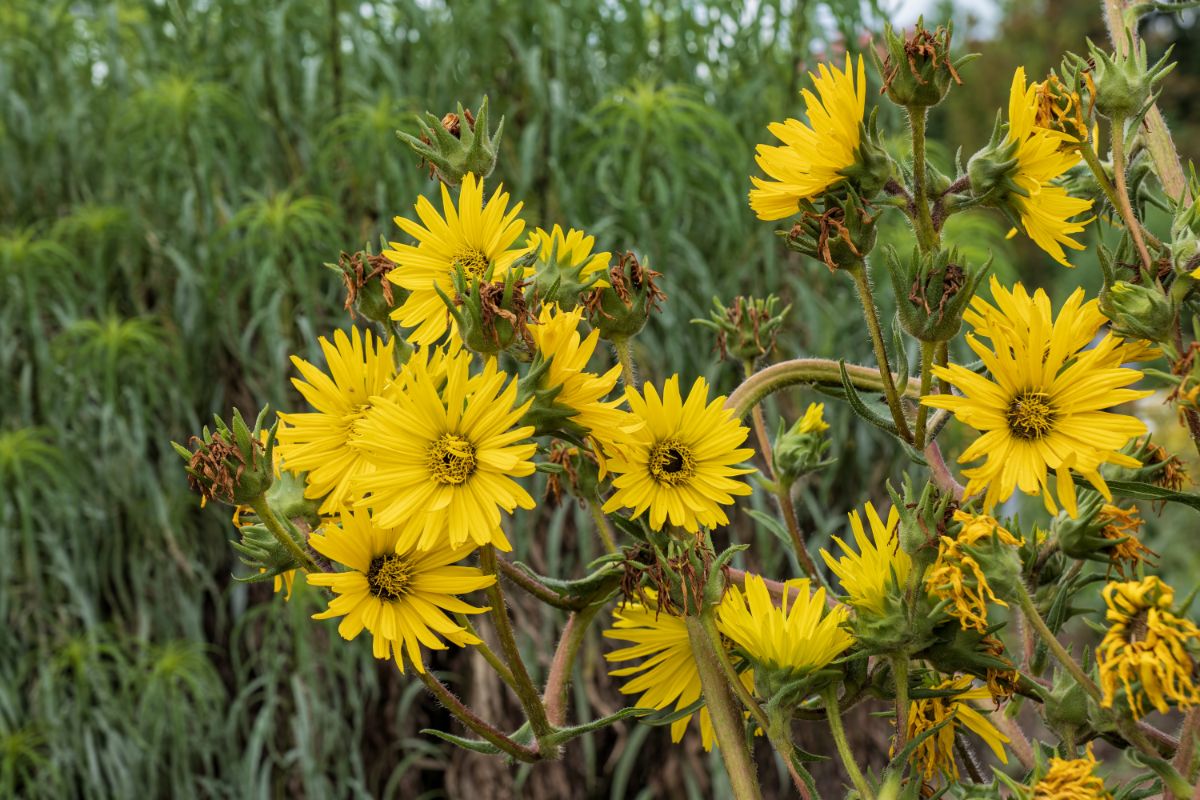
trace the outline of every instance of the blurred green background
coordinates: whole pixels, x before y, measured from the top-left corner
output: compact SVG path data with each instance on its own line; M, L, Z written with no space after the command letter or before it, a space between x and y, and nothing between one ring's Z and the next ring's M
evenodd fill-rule
M819 59L861 49L898 5L873 1L393 0L386 2L283 0L9 0L0 6L0 580L0 797L192 797L719 797L722 772L691 737L674 747L662 728L622 726L572 744L564 762L520 769L439 745L418 730L450 723L411 680L371 658L367 640L343 644L331 624L308 620L322 598L302 585L287 605L264 584L239 584L225 510L200 510L168 441L184 440L214 412L296 407L287 355L316 356L316 337L346 324L340 281L321 264L397 231L390 220L435 188L393 132L414 129L412 112L477 104L485 93L506 121L499 177L524 204L529 226L562 223L589 230L605 250L638 250L659 271L670 302L637 344L644 376L707 374L728 390L739 377L735 365L719 363L706 333L686 321L707 311L712 297L775 291L795 305L778 356L835 355L863 361L869 352L849 285L820 264L785 255L768 223L756 221L745 202L755 143L767 141L766 123L802 112L797 93ZM1043 0L933 9L927 21L957 20L956 43L985 53L962 73L967 85L931 117L932 162L948 171L959 146L967 156L985 141L1016 64L1041 76L1065 49L1104 39L1094 0ZM801 523L819 543L903 467L892 447L831 403L839 462L800 493ZM1008 241L998 216L955 217L947 234L975 261L994 253L997 275L1047 287L1056 298L1099 279L1088 255L1066 272L1021 239ZM565 505L518 518L515 556L550 574L574 576L595 553L585 514ZM1196 155L1200 69L1195 13L1147 21L1152 56L1174 41L1179 65L1161 101L1186 155ZM515 726L516 707L491 677L460 653L430 660L485 717ZM578 713L612 712L621 702L600 659L605 646L590 638L574 684ZM517 616L535 673L544 671L561 617L524 605ZM739 516L732 536L758 544L748 563L780 577L793 573L772 535ZM884 104L879 112L899 158L908 146L899 115ZM768 418L793 415L810 398L797 393L773 402ZM767 789L778 792L787 777L764 761ZM881 238L903 244L903 231L892 225Z

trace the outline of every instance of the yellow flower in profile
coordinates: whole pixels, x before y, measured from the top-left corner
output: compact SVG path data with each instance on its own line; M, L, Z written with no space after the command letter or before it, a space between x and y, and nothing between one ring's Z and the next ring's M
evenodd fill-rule
M898 510L894 507L890 509L886 523L882 521L872 504L867 501L865 508L871 534L867 535L861 517L856 509L848 515L857 552L838 536L832 536L833 541L840 547L843 555L835 559L827 550L821 549L821 556L830 569L838 578L847 596L847 602L857 610L882 614L886 612L885 601L890 585L905 586L912 567L911 557L900 547L896 531L899 520Z
M647 603L626 602L613 609L613 627L602 632L607 638L632 644L604 655L609 662L621 662L642 659L640 663L609 671L610 676L618 677L636 676L618 688L624 694L640 694L636 701L638 707L682 710L701 700L702 688L684 619L664 608L655 607L656 595L651 591L645 591ZM698 712L703 747L708 752L714 744L714 732L707 707L702 705ZM681 740L694 714L689 714L671 723L671 736L673 743ZM749 690L753 688L752 670L744 670L740 676Z
M751 177L754 187L749 194L750 206L761 220L777 220L797 213L801 201L818 196L843 179L845 171L854 164L859 146L866 99L866 77L861 54L858 59L856 74L847 52L844 70L822 64L818 65L819 75L810 75L818 94L804 88L802 95L805 101L808 124L794 119L769 124L768 130L784 144L777 146L761 144L756 148L756 163L773 180Z
M988 630L988 601L1007 607L1006 603L993 593L984 571L974 556L966 549L986 539L994 539L1005 545L1018 546L1022 543L990 516L969 514L957 509L952 518L962 526L956 537L940 536L938 555L924 577L927 590L940 600L947 601L946 613L958 619L963 630L973 628L983 634Z
M853 637L841 625L849 615L847 607L839 605L827 611L824 588L810 593L809 581L805 580L790 584L780 606L776 606L761 576L747 574L744 594L735 586L730 586L719 610L719 629L746 652L755 663L776 671L786 672L797 678L823 668L853 644Z
M380 527L365 511L343 512L339 526L330 525L308 538L313 550L350 569L343 572L309 574L308 583L331 588L335 594L327 610L313 615L314 619L343 617L337 630L347 641L356 638L365 627L373 636L373 653L376 658L393 658L403 673L406 661L424 673L420 648L447 649L443 639L460 647L480 642L447 614L477 614L490 610L470 605L456 596L491 585L496 578L472 567L454 565L475 549L473 545L462 547L439 546L424 552L403 545L400 529Z
M926 783L932 782L939 773L949 781L957 781L960 777L954 750L954 743L957 732L963 729L973 732L987 745L1002 763L1007 763L1007 755L1003 746L1011 741L973 706L970 701L990 699L991 695L986 687L971 688L972 678L968 674L957 678L946 680L931 688L938 690L954 690L953 695L915 699L910 704L908 716L907 741L912 741L945 720L951 720L920 743L914 751L912 759Z
M575 229L569 229L565 232L557 223L549 232L537 227L527 240L528 251L539 253L537 269L548 263L558 264L561 270L579 269L578 277L581 283L585 283L595 275L599 279L591 286L604 288L610 285L606 279L612 258L611 252L593 252L595 237Z
M443 214L439 214L431 202L423 197L417 198L416 211L422 224L398 216L395 223L419 243L415 246L393 242L382 254L397 265L386 278L409 292L408 298L390 315L402 326L415 329L408 338L413 345L433 344L447 332L451 318L437 289L451 297L455 295L453 276L460 266L469 279L478 279L492 269L492 281L502 280L514 263L526 250L522 248L510 249L524 231L524 222L518 217L522 204L518 203L508 211L509 196L499 186L485 205L482 180L469 173L463 178L456 207L446 186L441 185Z
M280 413L282 424L278 429L276 451L291 472L308 472L305 496L311 499L325 498L319 510L323 514L337 512L353 499L351 486L354 480L372 468L361 452L350 444L356 427L378 398L387 394L394 377L393 341L384 342L373 337L371 332L352 328L349 336L339 330L334 333L333 344L322 336L319 342L326 358L328 374L296 356L291 358L304 380L293 378L293 384L316 411L305 413Z
M704 378L697 378L684 402L680 395L678 374L666 380L661 397L652 385L646 384L644 396L629 386L625 396L635 419L645 424L633 430L606 431L601 440L607 451L606 470L615 474L613 493L603 507L605 514L627 506L635 518L648 510L652 529L660 530L667 521L694 533L703 527L728 524L728 519L721 505L732 505L734 495L750 495L751 487L732 478L754 470L732 466L751 458L753 450L741 447L749 433L724 405L725 396L708 401L709 389Z
M1144 715L1144 699L1162 713L1169 712L1169 700L1183 710L1200 703L1200 692L1193 682L1194 662L1188 648L1200 644L1200 631L1195 624L1172 613L1174 590L1155 576L1149 576L1140 581L1110 582L1104 587L1103 596L1107 607L1106 619L1111 625L1096 652L1103 698L1102 707L1112 708L1120 683L1132 713L1139 718Z
M1012 180L1026 195L1013 194L1011 198L1026 234L1041 248L1061 264L1069 267L1063 247L1080 250L1085 246L1071 237L1082 232L1090 219L1079 221L1073 219L1091 208L1092 200L1071 197L1064 188L1051 183L1080 162L1081 158L1076 148L1063 145L1079 141L1078 136L1038 124L1051 121L1047 116L1044 103L1045 87L1040 84L1026 85L1024 67L1016 69L1010 89L1008 142L1015 144L1017 165Z
M1055 757L1050 759L1047 773L1034 785L1032 800L1111 800L1112 795L1106 790L1103 779L1095 774L1095 769L1098 765L1092 751L1092 744L1088 743L1085 758L1065 760Z
M511 547L501 528L501 508L510 514L516 507L531 509L536 505L528 492L512 479L532 475L535 444L527 440L534 428L515 427L529 404L515 407L517 384L491 365L475 377L469 376L470 352L458 351L445 357L445 378L439 379L418 362L409 371L404 391L374 405L356 429L355 443L376 467L361 476L356 488L363 497L356 506L372 508L378 525L403 528L402 547L415 546L423 550L445 546L458 547L469 541L510 551Z
M538 381L538 388L544 390L558 390L551 400L555 404L575 411L568 420L583 429L582 436L591 431L610 431L630 424L628 414L619 410L624 398L608 401L604 400L612 391L621 373L621 365L616 365L601 376L586 370L599 340L599 331L594 329L582 340L578 331L583 313L581 306L569 311L563 311L553 303L542 307L537 324L529 327L539 358L548 362L542 376Z
M1073 517L1078 513L1072 470L1084 477L1109 501L1112 495L1098 469L1105 463L1131 467L1141 466L1138 460L1118 452L1129 440L1146 432L1145 424L1133 416L1109 412L1109 408L1152 393L1123 388L1143 377L1141 372L1119 366L1128 346L1109 333L1092 349L1082 350L1099 326L1096 300L1084 304L1082 288L1067 299L1056 320L1052 318L1049 300L1040 288L1031 299L1020 284L1010 293L993 277L990 285L999 309L978 297L972 299L974 333L965 339L987 368L991 379L960 365L934 366L934 374L958 388L963 395L938 394L922 397L923 405L951 410L960 421L984 432L958 459L962 463L985 459L982 465L965 470L967 496L983 495L985 512L1009 498L1017 488L1030 495L1041 495L1049 513L1058 512L1047 478L1047 470L1056 470L1058 499ZM991 339L991 347L981 342L979 336Z
M796 425L796 432L802 434L817 433L821 433L828 430L830 426L824 419L824 403L810 403L807 408L803 416Z

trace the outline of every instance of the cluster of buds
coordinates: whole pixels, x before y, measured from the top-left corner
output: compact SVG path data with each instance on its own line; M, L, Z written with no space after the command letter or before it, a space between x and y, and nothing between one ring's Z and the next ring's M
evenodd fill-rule
M790 304L776 311L780 299L773 294L764 299L759 298L738 296L728 308L715 296L709 319L692 319L693 323L715 330L718 349L723 359L731 357L741 363L753 364L760 358L768 356L774 349L778 332L791 308Z
M397 136L428 164L432 174L448 186L457 186L466 174L471 173L482 178L489 176L495 168L504 121L502 117L493 135L488 131L488 101L486 95L475 115L458 104L457 113L449 113L440 119L429 113L417 118L421 136L415 137L402 131L397 131Z
M885 251L890 274L898 302L898 311L901 324L906 332L923 342L945 342L956 336L962 324L962 317L981 280L990 267L991 259L980 268L972 269L966 264L957 250L942 250L922 254L916 246L907 260L901 259L895 249L889 246Z

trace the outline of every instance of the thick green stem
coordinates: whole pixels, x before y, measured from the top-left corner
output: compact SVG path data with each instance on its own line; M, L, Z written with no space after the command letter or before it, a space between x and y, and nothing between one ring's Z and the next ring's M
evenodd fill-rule
M735 705L730 684L725 677L717 654L705 630L705 625L700 616L688 615L685 619L689 640L697 667L706 706L710 716L722 758L727 770L735 800L761 800L762 795L742 724L742 716ZM700 613L712 615L711 608Z
M631 340L627 337L617 339L613 339L612 342L622 369L623 380L625 387L636 389L637 387L635 373L635 368L632 355L632 345Z
M1141 225L1134 212L1128 194L1126 182L1126 162L1124 148L1124 118L1114 118L1112 122L1111 140L1113 168L1118 209L1126 228L1130 234L1136 247L1145 269L1149 271L1152 267L1152 261L1142 234Z
M837 691L836 686L825 691L824 696L828 722L836 747L845 769L851 781L863 800L874 800L874 795L858 765L854 755L849 746L843 725L837 699Z
M283 527L274 513L266 499L265 493L252 500L248 504L254 512L280 544L284 546L300 565L304 569L310 572L317 572L322 571L312 558Z
M434 696L460 721L479 736L516 760L532 764L540 759L538 753L510 739L497 729L487 723L476 715L467 707L436 678L428 671L418 671L418 676Z
M587 504L598 534L602 541L608 553L616 553L618 549L607 519L602 510L601 504L594 498L589 498Z
M933 223L928 200L925 133L926 127L927 107L907 108L912 136L915 217L914 224L918 245L922 253L928 253L937 247L939 237Z
M902 652L896 654L891 658L895 691L896 723L897 728L895 740L895 751L903 750L907 740L909 701L908 685L909 677L909 661L908 654Z
M817 358L803 358L780 362L757 372L736 388L727 398L725 406L734 410L736 418L742 419L759 403L772 393L791 386L804 384L834 387L842 387L840 366L837 361ZM852 364L845 364L847 375L855 388L883 393L884 385L880 373L876 368ZM904 388L904 396L919 397L920 382L913 377Z
M547 753L552 748L542 747L542 740L552 732L540 694L534 686L519 652L500 581L497 566L497 557L493 546L487 545L480 549L480 565L484 573L496 576L496 581L485 590L491 607L490 615L496 630L501 649L513 677L513 688L529 721L541 751Z
M877 307L874 300L866 265L864 264L856 269L850 271L856 285L878 365L883 390L895 424L902 438L908 441L913 441L890 368L883 335L879 320Z
M1028 623L1040 637L1059 662L1072 676L1076 681L1098 704L1102 702L1103 697L1100 689L1059 641L1043 619L1027 589L1022 585L1018 585L1018 601Z
M1109 179L1097 155L1088 145L1084 143L1079 146L1079 151L1083 159L1093 174L1113 209L1119 209L1121 205L1115 188ZM1141 227L1141 235L1150 246L1157 248L1162 248L1162 242L1156 237L1143 227Z
M936 343L921 341L920 392L922 398L930 393L932 380L932 366L936 348ZM928 406L918 403L915 427L915 448L919 450L924 448L927 437Z

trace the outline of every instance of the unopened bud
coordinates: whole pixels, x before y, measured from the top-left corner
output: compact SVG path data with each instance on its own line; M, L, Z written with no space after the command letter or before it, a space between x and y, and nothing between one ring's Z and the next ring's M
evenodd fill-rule
M640 332L651 314L666 297L653 280L661 275L640 262L632 252L625 252L609 270L607 286L594 288L583 299L589 323L600 332L601 337L610 341L630 338Z
M1167 341L1171 334L1175 313L1169 298L1158 288L1129 283L1124 281L1117 281L1100 294L1100 310L1112 321L1114 331L1127 338L1148 340L1156 342Z
M1088 40L1090 60L1096 65L1091 73L1094 86L1094 100L1097 111L1111 119L1126 119L1139 114L1152 101L1156 84L1175 67L1174 63L1166 64L1171 52L1170 47L1162 58L1152 66L1148 66L1146 45L1133 37L1130 32L1124 53L1109 54Z
M823 212L818 213L812 203L801 203L801 220L795 223L790 231L780 232L788 248L818 260L833 270L852 270L861 268L876 242L876 223L878 216L869 214L854 194L850 193L844 196L826 195Z
M235 506L248 504L259 499L272 486L274 475L272 458L274 437L272 430L264 446L260 433L268 410L265 406L256 420L253 430L248 427L239 411L234 409L232 423L227 425L220 417L215 417L215 431L205 427L200 436L192 436L187 448L173 441L172 446L186 462L190 486L206 500L212 499Z
M950 58L952 25L940 26L931 32L923 27L923 20L919 19L914 30L907 36L897 35L890 24L886 24L884 33L886 57L883 63L878 65L883 78L883 91L897 105L908 108L925 108L935 106L944 98L952 84L963 84L957 69L978 55L965 55L956 62Z
M970 270L957 250L923 254L915 247L908 259L902 260L890 245L886 250L887 263L898 301L898 310L902 327L911 335L924 342L945 342L953 338L961 328L962 316L980 281L990 266L990 259L981 268Z
M488 132L488 100L485 96L476 115L458 104L457 113L447 114L441 120L428 112L417 120L422 136L416 137L399 130L396 135L430 166L431 173L448 186L458 186L465 174L472 173L481 179L490 175L495 167L504 121L500 120L494 135Z
M713 329L717 334L717 345L722 357L731 357L737 361L753 363L762 357L769 355L774 348L777 334L792 305L775 312L779 299L774 295L770 295L765 299L737 296L729 307L725 307L717 297L713 298L714 309L710 313L710 319L693 319L692 322Z
M829 428L823 417L824 404L810 403L803 417L788 429L780 419L780 426L772 448L774 467L777 479L785 486L789 486L802 476L834 462L823 457L831 445L827 432Z
M439 288L435 288L455 321L465 346L482 355L495 355L519 344L532 348L532 339L527 326L532 319L524 293L528 282L520 278L521 269L507 270L502 281L491 282L495 267L489 267L486 273L478 278L470 278L460 265L452 277L456 294L452 299Z

